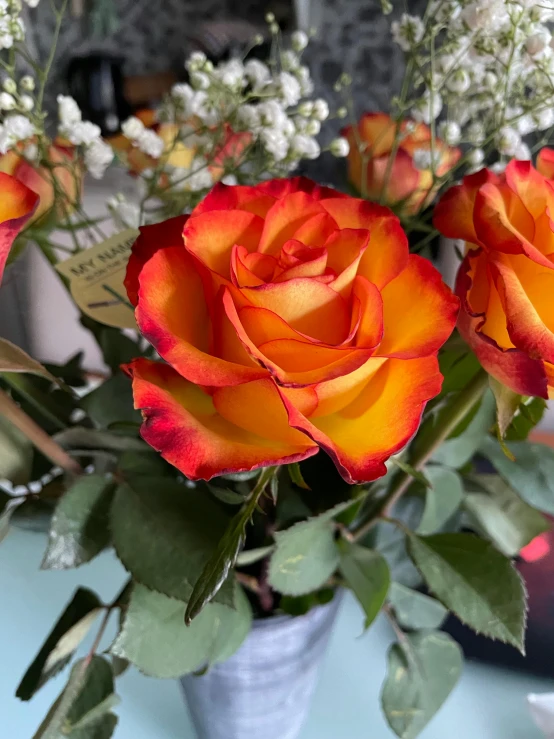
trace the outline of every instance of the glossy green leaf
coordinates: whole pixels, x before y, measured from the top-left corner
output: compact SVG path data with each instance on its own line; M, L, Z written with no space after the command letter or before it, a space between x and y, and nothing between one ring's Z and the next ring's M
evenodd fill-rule
M509 443L508 446L516 461L509 460L496 440L487 437L480 448L480 453L489 459L498 472L511 487L530 505L550 515L554 515L554 450L544 445L525 442L524 441Z
M386 561L379 552L355 544L341 543L340 570L347 584L352 590L363 609L366 617L365 622L365 628L369 627L380 611L386 599L390 584L390 572Z
M66 569L78 566L91 560L107 546L110 540L109 525L109 512L114 490L113 482L102 475L91 474L80 477L64 495L56 507L50 529L47 548L41 565L42 569Z
M0 373L8 372L15 373L21 372L34 374L43 377L56 385L59 381L39 362L30 357L24 350L6 339L0 337Z
M306 490L310 490L310 488L304 480L300 467L299 463L292 463L287 466L292 482L299 487Z
M141 585L135 585L121 630L110 650L115 655L127 659L147 675L165 678L176 678L199 669L208 664L225 660L238 648L250 630L252 617L247 598L241 590L237 589L236 611L218 603L209 603L193 621L190 626L186 626L183 617L186 604L149 590Z
M100 610L101 602L96 594L86 588L79 588L75 593L51 631L35 659L26 672L17 689L16 696L22 700L29 700L42 685L61 670L66 665L85 636Z
M424 594L393 581L389 590L388 599L395 612L396 619L402 627L412 630L440 628L448 613L447 609L438 601Z
M155 591L185 602L189 599L198 576L212 555L225 532L229 518L204 489L191 488L170 479L156 477L152 478L136 478L131 485L121 485L117 490L112 504L110 522L113 541L118 557L136 581ZM226 583L218 597L230 605L233 601L232 583Z
M459 475L451 469L436 465L430 465L425 468L425 473L431 486L425 490L425 506L421 520L416 531L421 534L431 534L440 529L452 516L459 508L463 499L464 493L462 481Z
M521 578L510 561L488 542L470 534L452 533L421 537L412 534L408 535L408 551L430 589L448 609L476 632L513 645L523 652L524 646L524 630L527 610L525 589Z
M425 487L429 487L431 483L430 483L425 474L421 471L416 469L406 462L399 458L393 457L390 459L390 463L396 466L408 475L419 482Z
M541 420L547 407L547 401L542 398L536 397L529 397L523 399L514 418L505 435L506 440L518 441L527 439L529 434Z
M111 431L75 426L64 430L54 435L54 440L65 449L103 449L108 451L121 452L129 451L132 452L151 452L151 448L141 439L122 435Z
M271 545L269 546L261 547L253 549L241 551L237 558L236 566L247 566L255 563L265 558L273 552L275 546Z
M468 493L463 504L475 520L483 533L507 556L514 556L535 537L550 529L550 524L544 516L526 503L497 475L482 475L473 477L473 481L485 491L477 490ZM467 485L471 488L471 482Z
M400 739L415 739L438 711L453 690L460 676L463 664L462 653L457 644L447 635L441 632L407 634L402 644L394 644L389 648L387 674L381 697L383 710L390 727Z

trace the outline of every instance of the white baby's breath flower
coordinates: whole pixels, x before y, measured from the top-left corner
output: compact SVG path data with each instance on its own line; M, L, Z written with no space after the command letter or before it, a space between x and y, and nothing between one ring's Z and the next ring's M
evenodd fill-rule
M78 105L72 97L63 95L58 95L57 99L58 105L58 113L60 124L64 127L70 126L82 120L82 115Z
M188 72L198 71L204 68L207 58L205 53L201 51L196 51L191 53L189 57L185 62L185 66Z
M40 1L41 0L25 0L26 4L31 8L36 8L38 5Z
M422 40L425 30L423 22L419 17L403 13L399 21L394 21L391 25L392 34L394 42L398 44L403 51L408 52Z
M157 159L162 155L164 148L164 141L153 131L145 128L134 141L134 144L143 152L155 159Z
M260 126L260 115L256 106L251 104L246 103L239 106L236 113L239 124L245 129L253 132L257 132Z
M527 161L531 159L531 152L529 146L522 141L516 149L514 154L515 158L519 160L523 160Z
M107 206L110 211L115 224L119 229L132 228L138 228L140 225L140 217L141 213L139 205L136 203L128 201L122 193L118 193L117 195L110 198L107 202Z
M209 88L210 84L210 79L208 75L204 72L198 71L192 71L190 74L190 81L192 86L196 89L201 90L205 90Z
M328 118L329 114L329 106L327 102L321 98L317 98L313 103L313 112L312 114L315 119L319 121L324 121Z
M300 119L305 121L304 122L303 132L310 136L316 136L320 133L321 127L321 123L316 119L304 120L306 119Z
M554 126L554 109L550 107L539 111L535 113L534 118L537 124L537 128L542 131Z
M300 65L300 61L299 56L292 50L288 49L281 52L280 58L281 62L281 67L286 71L293 71L297 69Z
M93 178L98 179L102 178L106 170L111 163L114 155L111 147L101 139L97 138L85 149L85 166Z
M525 136L531 133L536 130L536 123L533 118L530 114L526 114L520 116L514 123L516 129L521 136Z
M34 126L28 118L22 115L16 114L5 117L2 127L0 125L0 153L4 154L20 142L31 138L35 135L36 131Z
M77 146L81 145L88 146L92 144L100 135L101 131L99 127L91 122L87 121L79 121L68 127L64 127L62 131L72 144Z
M441 94L435 92L432 96L427 89L412 110L412 115L415 120L419 122L423 121L428 125L439 116L443 106Z
M294 73L299 83L302 97L308 96L312 94L314 89L313 81L312 81L309 69L307 66L300 66Z
M127 138L131 140L137 139L142 134L145 129L143 122L139 118L132 116L125 120L122 124L121 128L123 135Z
M278 75L281 96L286 106L289 107L297 105L302 95L300 83L290 72L282 72Z
M263 130L259 136L266 151L278 162L284 159L287 155L289 148L289 140L279 131L273 128L269 128Z
M26 159L31 162L35 162L38 161L39 155L39 150L37 144L31 142L26 145L23 151L23 154Z
M482 145L485 139L485 130L483 124L479 121L475 121L466 128L465 137L468 142L478 146Z
M415 149L412 160L414 165L416 169L421 170L427 170L431 168L432 164L432 160L431 151L428 149Z
M295 52L300 52L302 51L308 46L309 40L307 35L304 31L298 30L291 35L291 45Z
M20 81L20 85L23 90L27 92L32 92L35 88L35 82L34 78L29 75L24 75Z
M297 134L292 137L290 144L291 152L294 156L301 158L314 159L318 158L321 152L320 147L316 139L311 136L302 134Z
M14 79L12 78L5 78L2 84L3 89L8 93L14 95L17 91L17 85Z
M28 95L22 95L20 99L20 103L22 108L26 111L29 112L34 108L34 101L32 97Z
M298 107L298 114L303 117L308 118L312 116L314 108L314 101L303 101Z
M446 81L446 85L449 90L456 93L461 94L467 91L471 85L471 81L469 73L465 69L461 68L451 74Z
M483 150L479 148L475 148L470 151L467 155L467 160L469 165L473 167L478 167L483 163L485 156Z
M244 73L255 91L262 89L271 79L271 75L268 65L257 59L249 59L244 66Z
M521 138L518 132L513 128L506 126L499 131L496 143L497 143L498 151L502 154L510 156L514 156L521 143Z
M439 124L439 135L448 145L455 146L461 141L461 129L458 123L454 121L444 121Z
M245 82L245 68L242 62L238 59L232 59L230 60L219 64L214 73L214 74L221 82L224 85L231 88L240 88L244 86Z
M0 95L0 109L10 111L8 110L13 110L16 106L16 100L12 95L7 92L2 92Z
M234 186L238 184L238 182L236 176L231 174L226 174L221 180L222 183L228 186Z
M550 43L552 39L550 32L545 27L537 32L530 35L525 42L525 47L529 55L533 57L543 52Z
M347 139L343 137L334 138L329 147L331 153L336 157L344 157L348 156L350 149L350 145Z

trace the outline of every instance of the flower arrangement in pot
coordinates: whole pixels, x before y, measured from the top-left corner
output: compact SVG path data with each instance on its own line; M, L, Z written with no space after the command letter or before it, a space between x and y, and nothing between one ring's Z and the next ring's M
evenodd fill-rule
M214 739L298 737L343 590L353 592L366 629L382 611L398 637L389 652L381 705L391 729L399 737L417 737L447 698L462 671L461 650L439 626L449 611L477 632L524 650L526 589L511 559L550 525L540 511L552 512L552 482L542 473L553 452L526 439L542 414L553 383L552 314L548 288L552 267L550 153L542 150L539 173L529 161L512 160L502 172L481 169L451 188L455 169L468 155L442 147L431 128L414 127L400 115L391 128L381 115L345 132L353 149L349 172L362 176L362 194L386 200L397 210L289 174L299 155L291 133L324 116L324 105L290 103L291 82L256 67L270 100L264 100L240 62L214 69L203 57L190 61L191 85L178 93L197 108L153 127L142 116L126 122L114 148L141 184L137 208L125 209L117 198L109 204L124 226L141 226L82 251L77 224L75 253L59 269L67 279L82 279L84 260L98 260L116 305L92 306L71 289L111 371L96 389L82 391L87 379L77 357L62 366L42 365L5 340L0 341L0 431L19 452L16 465L1 470L2 531L38 510L52 511L43 568L75 568L111 547L129 575L120 592L107 604L85 586L75 592L18 686L16 695L28 701L48 678L72 662L67 684L34 736L112 736L117 729L114 680L130 665L157 678L181 677L199 736ZM407 231L435 200L433 227L467 244L454 295L428 258L410 250ZM5 211L0 222L2 267L18 233L30 236L39 196L13 173L0 176ZM85 126L72 100L60 99L64 133L86 163L77 135ZM396 181L425 147L431 156L409 193ZM107 652L100 652L101 636L115 613L120 617L117 635ZM75 656L80 643L92 628L97 635L84 657ZM374 138L373 161L364 146L356 150L360 131ZM289 53L285 58L298 84L307 77ZM175 189L175 169L188 170L189 187ZM481 475L478 457L488 458L498 474ZM416 27L410 38L416 46L431 38ZM235 112L226 103L239 90L245 91ZM437 150L447 157L443 175L435 167ZM51 231L41 237L56 262ZM386 174L380 197L373 188L379 174ZM223 118L213 119L215 99L221 102ZM249 114L252 128L240 129L241 116ZM409 582L397 562L412 567ZM306 39L298 33L292 41L298 50ZM332 149L347 154L342 138ZM237 181L223 181L230 167ZM421 98L434 109L432 94Z

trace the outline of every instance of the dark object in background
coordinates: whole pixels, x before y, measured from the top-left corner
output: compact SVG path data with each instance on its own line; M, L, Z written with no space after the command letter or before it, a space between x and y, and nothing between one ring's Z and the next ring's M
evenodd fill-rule
M123 58L100 53L92 53L88 55L74 58L70 61L67 72L69 93L77 102L83 114L83 118L96 124L100 127L103 135L108 136L112 135L120 130L121 123L132 113L132 109L124 94L124 83L122 71Z

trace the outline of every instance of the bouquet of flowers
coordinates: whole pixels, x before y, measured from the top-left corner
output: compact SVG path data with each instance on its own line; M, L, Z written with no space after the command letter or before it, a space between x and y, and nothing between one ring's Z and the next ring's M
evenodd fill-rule
M47 73L16 82L18 55L27 59L19 2L8 0L4 11L10 36L0 144L7 164L1 177L0 267L29 240L57 262L56 230L68 229L75 240L70 259L59 267L66 282L85 275L84 259L97 260L115 305L91 306L70 286L111 372L91 391L77 355L64 365L42 365L5 340L0 340L0 433L17 452L0 471L1 530L38 510L52 512L43 568L77 567L112 547L130 578L108 604L86 587L76 591L16 690L26 701L53 675L72 661L68 682L35 736L110 737L116 728L114 679L130 664L149 675L167 678L214 671L250 638L252 623L287 614L292 622L334 601L341 588L353 591L367 628L382 611L398 636L389 653L381 708L398 737L416 737L446 700L462 670L461 650L441 626L449 611L477 632L524 650L527 593L511 559L550 526L542 513L554 513L553 451L527 440L554 388L554 313L548 285L553 279L554 153L540 147L536 170L531 162L533 135L550 127L554 96L548 77L552 58L548 22L554 15L545 2L431 0L423 18L404 15L392 23L393 38L408 54L405 83L389 114L373 113L353 121L328 148L347 159L356 196L291 175L300 159L319 156L319 126L330 114L325 100L312 100L309 73L298 57L308 38L298 31L285 50L273 17L268 18L274 48L268 63L234 58L215 67L199 53L187 60L190 82L176 86L156 116L143 112L123 123L121 135L107 143L69 97L61 96L58 138L48 139L41 104ZM109 198L116 223L131 228L103 243L101 227L82 211L83 172L99 176L115 156L139 183L137 203ZM439 233L465 244L453 294L423 249ZM99 654L100 641L114 612L119 616L118 634L106 653ZM85 657L74 658L80 643L93 625L98 633Z

